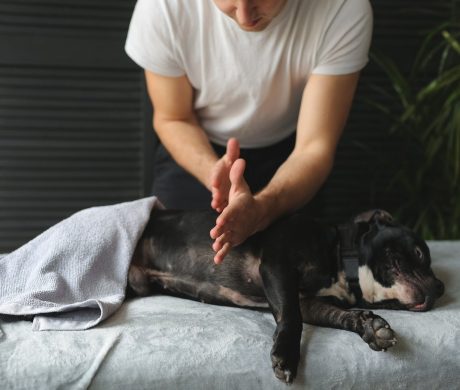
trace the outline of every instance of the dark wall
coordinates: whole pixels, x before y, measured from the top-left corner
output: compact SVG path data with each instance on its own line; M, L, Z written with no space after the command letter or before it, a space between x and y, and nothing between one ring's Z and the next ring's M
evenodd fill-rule
M142 73L124 54L123 45L134 1L118 0L46 0L0 0L0 253L15 248L61 219L82 208L125 201L143 196L145 172L144 155L147 111Z
M0 253L12 250L61 219L82 208L125 201L146 195L150 187L152 138L150 108L146 96L142 72L124 54L123 46L134 0L0 0ZM363 101L372 91L371 85L385 83L381 73L370 64L364 72L355 105L339 149L334 173L312 206L314 213L331 220L339 220L358 210L373 206L390 208L398 199L380 198L380 187L390 180L391 174L374 159L375 150L385 150L392 154L395 146L388 143L384 127L380 126L374 112ZM375 20L374 44L404 63L410 59L419 41L418 32L449 14L449 1L435 0L374 0ZM413 12L424 7L433 13Z

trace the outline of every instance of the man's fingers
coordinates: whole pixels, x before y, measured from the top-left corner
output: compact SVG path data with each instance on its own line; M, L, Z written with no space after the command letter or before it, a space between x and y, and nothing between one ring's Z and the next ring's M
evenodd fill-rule
M228 203L228 197L231 184L230 181L230 173L233 163L239 158L240 152L240 148L238 140L235 138L228 139L226 153L221 159L217 161L211 173L210 181L212 194L211 207L220 213L224 210Z
M224 246L227 242L228 243L231 245L231 241L232 233L231 231L227 231L218 237L214 242L212 246L212 247L215 252L219 252Z
M233 230L232 229L232 224L230 223L216 223L216 225L215 227L211 229L210 234L211 238L215 239L215 240L222 236L225 232ZM226 209L224 209L224 213Z
M222 233L221 231L221 227L217 226L213 227L210 232L210 237L215 240L219 237L220 237Z
M211 193L212 191L212 194L211 207L217 211L220 212L225 208L228 203L228 197L223 194L217 188L213 187Z
M214 257L214 260L215 264L219 264L223 261L224 257L228 254L231 248L231 244L227 242L223 245L222 249L219 250Z
M217 253L221 248L222 250L223 245L219 242L218 241L214 241L214 244L213 242L212 247L213 251Z
M235 226L235 218L234 220L235 207L230 204L228 204L222 211L216 220L216 225L211 231L211 238L215 239L220 236L227 231L233 231Z
M220 213L224 210L228 203L227 202L219 203L213 203L212 201L211 206L212 208L219 213Z
M227 156L225 156L216 162L211 173L211 186L218 189L229 180L229 170L233 161L229 162Z

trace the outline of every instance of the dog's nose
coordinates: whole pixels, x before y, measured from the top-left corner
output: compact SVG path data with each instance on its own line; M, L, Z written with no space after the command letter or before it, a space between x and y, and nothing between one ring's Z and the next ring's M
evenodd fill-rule
M437 279L435 279L435 288L436 298L437 298L441 297L444 293L445 289L444 284L443 282Z

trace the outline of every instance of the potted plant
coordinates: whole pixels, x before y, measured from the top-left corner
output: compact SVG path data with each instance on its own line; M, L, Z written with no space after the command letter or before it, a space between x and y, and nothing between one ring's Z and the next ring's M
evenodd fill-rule
M379 88L379 93L384 94L391 104L385 105L378 101L372 101L372 105L385 115L389 124L389 134L393 137L398 137L403 146L401 152L402 157L395 169L395 175L391 183L391 192L397 190L400 197L400 205L396 213L404 223L410 225L426 239L449 239L460 238L460 60L459 25L450 22L443 24L427 34L417 54L409 72L403 72L391 58L380 53L371 53L371 58L385 73L391 86L387 89Z

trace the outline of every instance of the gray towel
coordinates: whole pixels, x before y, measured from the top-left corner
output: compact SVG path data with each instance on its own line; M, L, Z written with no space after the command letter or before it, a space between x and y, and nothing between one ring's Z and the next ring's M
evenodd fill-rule
M32 330L75 330L93 327L116 311L124 301L128 269L136 245L144 229L154 207L162 207L157 198L151 197L130 202L108 206L90 208L79 212L52 227L14 252L0 259L0 314L17 315L34 315Z

